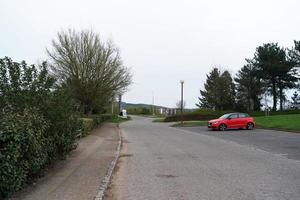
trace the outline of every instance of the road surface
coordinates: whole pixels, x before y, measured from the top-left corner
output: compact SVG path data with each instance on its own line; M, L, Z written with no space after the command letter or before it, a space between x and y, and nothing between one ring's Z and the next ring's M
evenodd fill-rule
M300 200L300 162L296 159L290 159L272 151L267 151L255 146L209 135L199 133L175 128L171 128L168 124L158 123L152 123L150 119L139 117L133 117L133 120L125 123L121 126L124 139L124 143L119 165L114 176L111 187L107 195L107 199L132 200L174 200L210 200L233 200L237 199L246 200L280 200L286 199L293 200ZM255 131L251 133L256 138ZM280 132L277 134L286 134Z

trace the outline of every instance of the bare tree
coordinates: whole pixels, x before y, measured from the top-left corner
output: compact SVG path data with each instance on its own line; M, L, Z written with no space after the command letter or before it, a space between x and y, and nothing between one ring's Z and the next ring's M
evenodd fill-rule
M59 32L56 39L52 41L52 48L47 50L47 52L52 61L52 71L61 83L66 85L69 88L75 99L79 101L86 115L96 110L99 111L109 102L114 95L124 93L132 81L132 75L129 69L124 66L122 62L118 48L114 45L112 41L108 41L102 42L99 35L90 30L83 30L78 32L74 30L71 29Z

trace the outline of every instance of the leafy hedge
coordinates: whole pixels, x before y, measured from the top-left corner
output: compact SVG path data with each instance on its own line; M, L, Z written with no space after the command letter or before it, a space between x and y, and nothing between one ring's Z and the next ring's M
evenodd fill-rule
M82 131L80 136L85 136L89 134L93 129L95 125L95 123L93 119L89 118L80 118L80 120L82 124L82 129L81 129Z
M76 137L80 131L80 124L77 114L73 112L76 105L63 87L57 87L55 84L55 79L48 74L47 63L44 63L37 68L33 65L29 67L25 62L17 63L8 58L0 59L0 159L0 198L9 196L14 192L21 189L25 183L29 182L36 177L42 175L45 167L54 161L60 158L64 158L72 149L76 148Z
M21 189L22 185L29 179L34 176L39 174L41 169L44 167L48 160L47 153L44 149L47 149L47 142L45 138L46 131L49 127L45 119L38 114L35 110L29 110L25 109L23 113L15 113L14 111L6 109L5 112L1 112L0 131L0 146L1 150L0 159L0 190L1 196L6 196L17 190Z
M81 125L81 135L79 136L85 136L89 134L93 129L94 128L100 125L105 122L117 122L119 118L117 115L107 114L101 114L99 115L87 115L81 118L80 117Z

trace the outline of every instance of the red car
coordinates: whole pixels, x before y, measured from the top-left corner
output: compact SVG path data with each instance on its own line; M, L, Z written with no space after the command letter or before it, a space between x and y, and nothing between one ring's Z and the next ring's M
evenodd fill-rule
M226 114L217 119L215 119L208 121L208 128L215 129L217 129L221 131L225 131L227 129L240 129L245 128L249 130L252 130L255 126L256 125L253 118L248 115L249 114L241 113L229 113L227 114Z

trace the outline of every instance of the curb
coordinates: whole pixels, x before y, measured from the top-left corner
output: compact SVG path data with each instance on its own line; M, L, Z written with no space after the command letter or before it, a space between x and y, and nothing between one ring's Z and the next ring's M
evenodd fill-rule
M112 174L114 170L120 155L121 146L122 142L121 131L119 128L119 126L117 126L119 135L119 139L117 147L114 158L110 164L105 176L102 182L101 183L100 187L97 194L94 199L95 200L103 200L104 198L105 191L106 191L110 183L112 176Z

